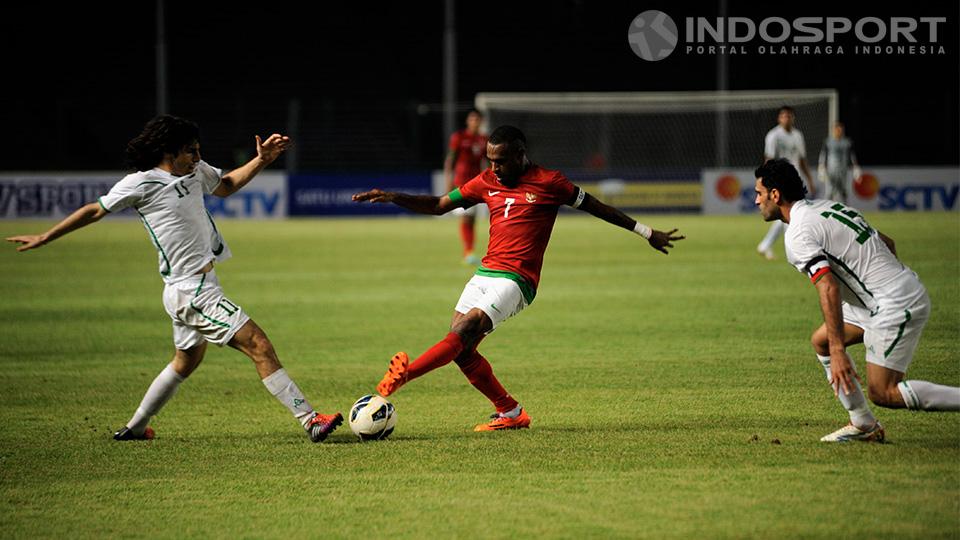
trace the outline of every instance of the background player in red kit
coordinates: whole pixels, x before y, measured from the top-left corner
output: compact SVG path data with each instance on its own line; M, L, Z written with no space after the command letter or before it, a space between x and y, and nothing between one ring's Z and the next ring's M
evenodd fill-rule
M487 253L475 275L467 284L455 309L450 333L411 363L406 353L396 353L376 391L387 397L409 381L454 360L470 382L493 403L496 410L490 422L476 426L475 431L489 431L530 427L530 417L497 380L489 363L476 349L480 341L506 319L518 313L532 302L536 293L544 255L560 205L569 205L645 237L651 246L665 254L681 236L674 236L676 229L666 232L657 231L637 222L617 209L602 203L573 184L559 172L545 169L529 162L526 153L526 139L520 130L512 126L501 126L492 133L486 148L486 157L491 167L460 187L441 197L388 192L376 189L354 195L352 200L395 204L418 213L440 215L457 208L486 202L490 210L490 239Z
M479 132L483 117L477 110L471 110L466 117L466 128L450 135L449 149L444 165L444 175L448 193L460 187L482 171L482 162L486 149L487 137ZM476 205L468 208L461 208L457 211L461 213L460 234L463 245L464 264L476 265L481 263L474 252Z

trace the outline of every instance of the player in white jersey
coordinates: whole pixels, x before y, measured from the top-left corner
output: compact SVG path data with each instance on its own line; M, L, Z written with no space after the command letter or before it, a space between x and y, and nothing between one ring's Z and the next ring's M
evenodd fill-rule
M756 203L765 221L781 221L787 224L785 239L787 260L800 271L806 273L817 288L825 323L812 334L811 341L836 395L849 413L851 423L821 439L830 443L857 440L882 442L885 436L883 428L872 414L861 389L859 376L846 351L846 346L863 342L866 348L867 378L870 401L882 407L934 411L960 411L960 388L941 385L925 381L904 379L930 311L930 300L924 287L914 272L897 259L893 240L873 229L856 210L831 200L806 200L803 183L793 165L783 158L767 162L756 170Z
M849 174L852 170L854 181L861 177L861 172L853 148L853 143L849 138L844 136L844 123L836 122L833 127L832 136L825 139L819 157L818 174L819 180L825 184L825 198L843 203L847 202L848 192Z
M149 421L175 393L180 384L199 366L209 341L219 346L227 344L251 357L265 387L300 421L312 442L321 442L342 422L342 414L324 415L316 412L281 365L271 342L261 328L222 292L213 265L230 257L230 251L204 206L203 194L226 197L236 192L284 152L290 143L289 137L274 134L263 141L256 135L257 156L246 164L226 174L200 160L199 128L191 121L163 114L148 122L140 135L129 142L127 148L128 158L138 171L123 178L105 195L79 209L44 234L9 237L8 241L19 243L18 252L40 247L72 231L98 221L109 213L128 208L135 209L158 253L159 271L165 283L162 302L172 320L175 353L173 359L151 384L131 420L113 436L117 440L143 440L155 437Z
M797 168L803 171L808 183L811 197L815 195L816 188L807 166L805 142L802 133L794 126L795 118L794 108L787 106L782 106L778 111L778 124L767 133L764 143L764 161L779 158L787 159ZM775 257L772 247L784 230L782 222L776 221L771 224L767 233L758 246L757 251L767 259L772 261Z

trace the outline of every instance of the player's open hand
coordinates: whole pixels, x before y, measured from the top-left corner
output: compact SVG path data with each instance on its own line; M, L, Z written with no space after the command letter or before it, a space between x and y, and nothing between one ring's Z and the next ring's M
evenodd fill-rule
M268 137L265 141L262 141L259 135L255 135L257 152L258 156L267 163L271 163L285 151L292 143L290 137L274 133Z
M653 230L651 236L648 241L651 246L652 247L665 254L669 254L666 248L673 248L674 246L671 242L685 239L685 236L681 235L676 235L679 229L674 229L668 232Z
M830 354L831 384L834 390L835 395L839 396L841 389L845 395L849 395L855 387L855 381L861 381L860 377L854 369L850 360L846 353Z
M9 242L20 244L17 248L18 252L26 251L32 249L38 248L46 244L46 241L43 235L21 235L19 236L8 237L5 239Z
M355 194L351 198L355 202L390 203L393 199L393 193L383 191L379 189L373 189L368 191Z

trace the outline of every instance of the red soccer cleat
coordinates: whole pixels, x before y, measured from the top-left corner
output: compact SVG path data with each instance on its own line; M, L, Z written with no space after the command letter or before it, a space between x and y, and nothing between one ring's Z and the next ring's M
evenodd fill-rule
M326 439L328 435L334 431L344 421L342 416L339 412L332 415L325 415L318 413L306 424L305 428L312 442L316 443L321 442Z

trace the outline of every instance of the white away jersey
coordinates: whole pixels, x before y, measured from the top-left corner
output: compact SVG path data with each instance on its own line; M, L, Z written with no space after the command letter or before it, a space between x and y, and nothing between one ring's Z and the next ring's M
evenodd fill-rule
M884 299L900 294L893 285L895 279L904 272L913 273L892 254L876 232L856 210L831 200L800 200L793 205L785 235L786 255L788 262L807 275L815 284L826 272L831 272L840 284L842 300L852 306L869 309L874 314Z
M806 159L806 152L804 139L802 134L798 129L794 128L788 132L782 126L777 125L767 133L765 138L764 151L765 156L770 159L785 158L799 170L801 158Z
M220 183L222 171L200 160L193 173L178 178L159 168L129 174L112 187L107 194L99 198L100 205L108 212L115 212L132 206L139 216L158 252L160 274L166 283L175 283L196 273L212 260L223 261L230 257L231 253L204 205L203 194L213 192Z

